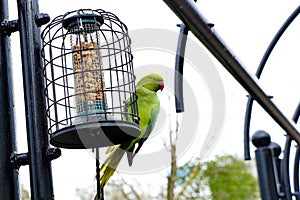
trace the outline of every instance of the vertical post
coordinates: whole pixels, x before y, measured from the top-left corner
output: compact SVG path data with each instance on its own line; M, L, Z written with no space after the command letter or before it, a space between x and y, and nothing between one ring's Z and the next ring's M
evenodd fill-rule
M0 200L15 200L19 199L19 190L18 171L11 165L10 161L10 157L16 150L15 126L14 119L14 110L13 87L12 75L11 56L10 49L11 47L9 35L4 33L3 27L1 23L0 42L0 139L0 195ZM8 20L8 0L2 0L0 3L0 23L4 22L4 20Z
M271 150L267 147L259 147L255 152L256 159L258 172L259 182L262 200L271 200L278 199L276 188L274 173L273 167L272 164Z
M24 96L25 100L26 117L27 135L29 155L31 194L33 200L49 200L54 199L52 178L51 163L50 159L47 155L49 144L47 130L47 122L45 108L43 71L42 67L41 52L41 47L40 32L37 21L40 15L38 5L38 0L17 0L18 6L19 25L23 73Z
M271 144L271 140L269 134L263 131L257 131L257 132L253 134L252 142L257 148L255 151L255 155L257 167L261 196L262 200L271 200L278 199L278 196L276 184L275 173L276 173L274 169L272 155L272 151L269 146Z

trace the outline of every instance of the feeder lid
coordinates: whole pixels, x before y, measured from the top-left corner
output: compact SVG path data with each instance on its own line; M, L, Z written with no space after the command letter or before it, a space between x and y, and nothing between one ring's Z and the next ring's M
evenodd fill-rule
M50 143L55 146L63 148L74 149L85 149L92 148L105 147L129 142L136 138L140 135L140 130L138 125L132 122L122 121L100 121L96 122L90 122L82 124L69 126L59 130L50 135Z
M82 22L82 25L87 24L96 24L99 26L101 26L104 22L104 20L102 16L101 15L91 14L79 14L72 16L63 20L62 24L65 29L69 30L77 26L79 27L81 24Z

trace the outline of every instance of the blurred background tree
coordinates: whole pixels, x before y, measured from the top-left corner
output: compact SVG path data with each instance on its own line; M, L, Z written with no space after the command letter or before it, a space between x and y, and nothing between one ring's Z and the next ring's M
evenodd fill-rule
M194 200L237 200L241 199L246 200L252 200L259 199L258 179L250 172L248 163L231 155L225 155L223 156L218 156L213 160L201 163L188 163L176 169L176 176L172 179L176 180L174 182L173 194L171 195L163 194L163 199L171 200L170 195L175 200L183 200L187 199Z
M224 200L229 199L243 199L248 200L259 199L259 195L258 182L256 178L250 173L245 162L242 160L240 160L231 155L227 155L225 156L219 156L214 160L210 161L206 163L206 168L204 171L204 175L208 180L207 182L211 192L212 199Z
M258 180L254 175L250 173L249 166L246 161L239 159L232 155L224 155L222 156L218 156L214 159L203 163L200 162L196 163L190 162L175 169L176 173L174 177L172 177L172 194L170 194L170 177L171 173L167 176L168 184L161 186L161 193L157 194L153 194L151 190L147 191L141 190L138 188L142 188L137 181L132 181L128 182L119 175L116 179L112 179L105 188L105 195L106 199L119 200L117 199L140 200L155 200L187 200L240 200L253 200L260 199L259 195ZM92 200L95 194L95 190L93 186L75 190L80 200ZM30 200L26 196L26 189L25 191L25 195L21 200Z
M76 194L79 198L81 200L92 200L94 198L95 194L95 190L93 185L89 185L91 186L88 186L84 188L76 188Z

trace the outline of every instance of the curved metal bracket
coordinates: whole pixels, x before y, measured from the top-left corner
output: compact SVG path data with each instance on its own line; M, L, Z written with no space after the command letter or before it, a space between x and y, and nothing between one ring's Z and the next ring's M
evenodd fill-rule
M285 31L298 15L300 11L300 6L298 6L296 10L292 13L279 30L276 34L271 42L268 47L258 67L256 72L256 76L258 79L260 78L266 63L274 48L281 37ZM249 146L250 136L249 138L250 125L252 110L253 103L254 99L250 94L248 97L244 125L244 154L245 160L249 160L251 159L250 155Z

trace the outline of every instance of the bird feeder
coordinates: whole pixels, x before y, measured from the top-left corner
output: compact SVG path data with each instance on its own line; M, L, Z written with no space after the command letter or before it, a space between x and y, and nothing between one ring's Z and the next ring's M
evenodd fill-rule
M132 56L130 47L131 41L128 34L126 25L120 21L118 17L112 13L101 10L82 9L66 13L57 17L45 27L42 33L43 46L42 47L42 55L44 62L44 73L46 85L45 93L47 101L47 114L49 125L50 143L55 146L66 148L78 149L104 147L127 142L135 138L140 134L137 104L137 97L135 93L135 76L133 71Z

